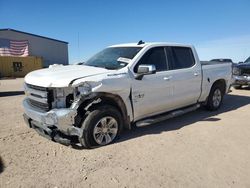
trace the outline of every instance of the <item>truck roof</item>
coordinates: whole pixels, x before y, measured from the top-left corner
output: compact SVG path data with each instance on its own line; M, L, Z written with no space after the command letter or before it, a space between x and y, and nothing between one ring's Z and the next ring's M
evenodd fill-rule
M142 44L134 43L130 43L118 44L110 46L108 47L140 47L153 46L151 47L156 46L163 46L161 45L168 46L175 46L188 47L192 47L192 45L181 44L177 43L165 42L147 42Z

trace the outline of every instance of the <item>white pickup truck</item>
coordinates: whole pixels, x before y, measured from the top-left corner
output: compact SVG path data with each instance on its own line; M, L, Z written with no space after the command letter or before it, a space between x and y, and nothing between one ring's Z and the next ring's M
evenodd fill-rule
M35 129L40 134L52 140L66 145L73 144L77 144L87 148L106 145L112 143L124 128L130 129L132 125L140 127L155 123L173 117L189 112L198 108L202 105L206 106L208 110L217 110L220 106L222 102L224 94L228 92L231 84L232 72L232 63L200 62L194 47L189 45L174 44L168 43L145 43L141 41L138 43L114 45L107 48L98 53L82 65L57 66L50 68L34 71L25 76L25 89L26 97L23 102L24 112L24 118L29 127Z

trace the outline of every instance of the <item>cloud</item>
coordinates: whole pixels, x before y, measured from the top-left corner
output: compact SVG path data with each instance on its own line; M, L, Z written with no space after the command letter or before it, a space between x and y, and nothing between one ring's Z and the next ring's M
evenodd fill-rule
M198 44L196 44L196 48L198 53L201 60L208 60L216 58L230 58L235 62L243 61L248 57L250 56L250 35L246 35L244 36L234 37L221 39L217 40L209 41L202 42Z

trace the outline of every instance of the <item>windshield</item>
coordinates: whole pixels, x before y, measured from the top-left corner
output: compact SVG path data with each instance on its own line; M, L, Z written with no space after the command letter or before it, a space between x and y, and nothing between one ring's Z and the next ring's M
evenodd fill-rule
M88 60L84 65L99 67L100 67L113 70L119 69L125 67L129 63L131 59L133 59L136 54L143 48L140 47L109 47L111 48L107 48L98 53Z
M250 63L250 57L244 62L245 63Z

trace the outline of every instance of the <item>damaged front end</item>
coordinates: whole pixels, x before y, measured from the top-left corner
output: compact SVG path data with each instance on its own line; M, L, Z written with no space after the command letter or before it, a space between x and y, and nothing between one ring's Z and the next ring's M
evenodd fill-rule
M95 99L95 93L93 93L93 86L96 87L101 84L96 83L93 85L86 82L71 87L59 88L46 88L32 85L28 84L25 84L25 89L26 97L23 102L23 106L25 112L23 116L25 121L29 127L34 129L41 135L49 139L62 144L67 145L74 144L78 144L79 140L83 134L83 130L81 127L82 122L86 116L86 110L90 107L92 103L96 103L99 101Z

